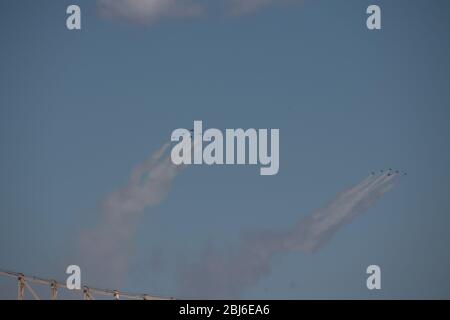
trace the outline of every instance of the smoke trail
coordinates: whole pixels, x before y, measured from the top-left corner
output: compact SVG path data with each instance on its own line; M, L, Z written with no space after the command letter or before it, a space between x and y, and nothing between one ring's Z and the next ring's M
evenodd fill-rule
M344 225L348 223L360 214L367 210L385 193L392 188L394 176L388 176L387 174L379 177L363 181L361 184L336 196L327 206L300 220L296 225L284 238L284 245L287 250L310 252L315 252L323 245Z
M88 275L95 277L95 283L102 286L101 280L106 286L120 285L129 268L129 262L133 255L135 228L144 209L157 205L165 198L169 191L172 181L183 167L173 164L169 156L164 156L170 144L165 144L147 160L134 168L127 185L109 195L101 205L99 226L83 231L80 241L81 257L83 262L82 267Z
M238 298L244 290L254 285L265 275L270 271L270 262L275 254L290 252L315 252L328 242L339 229L357 216L363 213L373 205L389 190L393 187L396 177L390 173L379 176L371 176L365 179L354 187L340 193L324 207L303 218L293 227L287 230L279 231L260 232L244 236L238 247L225 250L216 250L212 248L206 249L199 262L188 266L184 266L179 275L179 280L181 294L189 297L212 298Z

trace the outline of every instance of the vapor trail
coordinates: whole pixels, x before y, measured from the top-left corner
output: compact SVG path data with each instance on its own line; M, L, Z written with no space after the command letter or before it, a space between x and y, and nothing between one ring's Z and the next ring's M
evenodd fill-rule
M130 261L133 255L135 230L140 217L144 209L158 205L168 194L172 181L182 169L182 166L177 166L173 164L169 156L164 156L170 144L166 143L147 160L137 166L132 170L128 184L110 194L102 203L100 209L100 220L97 226L86 230L82 233L80 241L82 268L88 276L92 276L98 285L116 286L121 284L128 270Z
M303 252L310 253L318 250L329 241L340 228L370 208L388 191L392 188L397 177L393 175L384 174L379 176L370 176L355 186L340 193L325 206L300 219L293 227L280 231L266 231L243 236L238 246L229 248L225 250L217 250L213 248L208 248L197 263L183 267L179 275L181 294L187 297L204 298L239 298L244 291L258 283L262 277L269 272L271 259L277 254L291 252Z

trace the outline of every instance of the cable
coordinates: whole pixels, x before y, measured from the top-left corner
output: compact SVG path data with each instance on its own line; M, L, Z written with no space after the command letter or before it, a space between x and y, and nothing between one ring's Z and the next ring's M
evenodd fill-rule
M23 300L24 298L25 288L27 288L35 300L40 300L39 297L29 284L32 283L50 286L51 292L51 299L56 301L58 293L58 288L63 288L69 290L65 284L52 279L45 279L33 276L27 276L21 273L10 271L0 269L0 276L15 278L18 280L18 300ZM88 286L84 286L81 290L83 294L83 298L86 300L94 300L93 293L105 296L110 296L116 300L123 298L131 300L174 300L174 298L167 298L154 296L146 294L136 294L124 293L117 290L113 290L92 288Z

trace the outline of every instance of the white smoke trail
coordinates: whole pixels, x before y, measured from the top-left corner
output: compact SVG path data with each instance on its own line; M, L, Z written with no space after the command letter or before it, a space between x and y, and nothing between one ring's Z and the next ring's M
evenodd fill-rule
M81 234L80 244L82 264L82 269L86 270L86 274L94 276L98 285L116 286L121 284L128 270L130 261L133 255L135 228L144 209L157 205L166 197L170 189L171 183L183 166L174 165L169 156L164 156L170 144L165 144L146 161L134 168L127 185L109 195L102 204L99 226L86 230Z
M353 188L340 194L331 201L327 206L316 211L312 214L300 220L292 230L285 236L283 244L287 250L297 251L312 252L317 250L330 239L339 228L370 208L377 200L393 186L393 182L394 176L389 176L386 174L365 181Z
M357 216L363 213L373 205L389 190L393 187L396 177L390 173L378 176L370 176L352 188L340 193L324 207L303 218L291 229L280 231L259 232L252 235L243 237L238 247L230 248L226 251L209 248L202 256L199 262L192 265L184 266L179 275L179 280L181 294L188 297L203 298L239 298L244 290L254 285L265 275L270 271L270 262L274 255L281 253L301 251L302 252L315 252L328 242L339 229Z

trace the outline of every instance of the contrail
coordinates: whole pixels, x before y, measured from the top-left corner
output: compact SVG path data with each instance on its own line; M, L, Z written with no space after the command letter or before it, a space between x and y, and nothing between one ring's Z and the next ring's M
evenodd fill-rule
M128 184L109 195L102 203L100 209L100 220L98 226L84 231L80 238L81 260L84 263L80 265L87 275L95 277L95 281L101 281L108 286L120 285L128 271L130 261L133 255L135 230L140 217L144 209L155 206L162 202L169 192L172 181L183 167L174 165L169 156L165 156L170 144L166 143L147 160L137 166L132 170Z
M212 248L206 251L199 262L193 265L185 266L179 275L179 284L182 295L206 298L226 298L239 297L244 290L254 285L270 271L270 262L275 254L290 252L314 252L326 244L341 227L371 207L384 194L393 187L397 175L386 173L378 176L370 176L355 186L340 193L324 207L303 218L291 228L285 230L253 233L242 238L239 246L229 248L226 252ZM135 229L141 215L146 208L156 206L164 200L170 189L172 181L185 166L175 166L166 154L170 144L166 143L147 160L137 166L132 170L128 184L112 193L101 204L99 226L83 231L80 241L82 261L80 265L87 275L94 277L98 285L117 286L121 284L129 270L129 265L133 256Z
M379 176L370 176L355 186L340 193L325 206L304 217L290 229L279 231L266 231L243 236L238 246L229 248L225 250L207 249L203 254L199 262L191 265L183 266L179 274L180 293L186 297L203 298L239 298L245 290L257 284L270 270L270 263L274 255L282 253L295 252L313 253L326 244L339 229L370 208L388 191L394 186L397 176L387 173Z
M300 220L288 234L283 238L283 245L287 250L294 251L315 252L323 245L344 225L348 223L360 214L366 211L384 194L393 187L394 177L386 174L380 176L367 179L360 184L338 195L326 206L316 211L310 215Z

